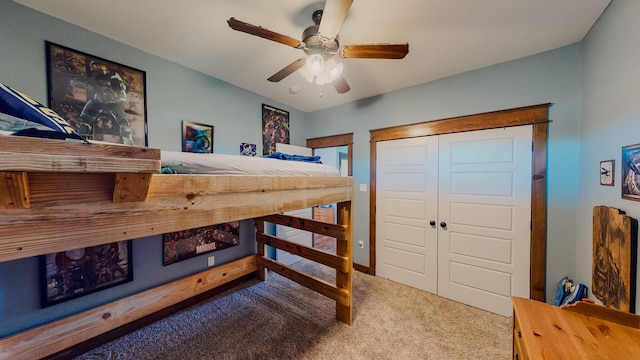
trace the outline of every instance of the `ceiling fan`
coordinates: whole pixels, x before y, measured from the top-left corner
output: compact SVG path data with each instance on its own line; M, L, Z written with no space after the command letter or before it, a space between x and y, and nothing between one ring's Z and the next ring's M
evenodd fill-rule
M338 93L347 93L351 88L342 74L342 64L337 63L333 57L337 55L342 58L401 59L405 57L408 52L409 43L399 44L369 44L340 46L338 33L354 0L327 0L324 9L315 11L311 17L315 24L307 28L303 32L301 41L272 31L264 28L240 21L232 17L227 22L232 29L257 36L303 50L308 56L296 60L267 79L272 82L278 82L299 69L305 70L313 76L309 81L315 78L317 83L331 82Z

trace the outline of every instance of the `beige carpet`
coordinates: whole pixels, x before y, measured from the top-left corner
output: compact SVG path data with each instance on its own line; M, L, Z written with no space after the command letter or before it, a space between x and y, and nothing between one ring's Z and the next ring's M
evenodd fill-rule
M267 282L252 281L238 288L129 334L84 354L76 359L343 359L511 359L512 333L511 319L483 311L396 283L355 271L354 276L354 319L352 327L335 321L335 303L326 298L273 273ZM334 277L333 273L323 266L304 261L295 266L329 280Z

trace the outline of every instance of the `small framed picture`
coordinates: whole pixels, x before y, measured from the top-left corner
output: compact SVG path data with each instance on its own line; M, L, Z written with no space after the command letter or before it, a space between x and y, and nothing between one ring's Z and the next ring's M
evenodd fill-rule
M615 160L606 160L600 162L600 184L606 186L614 186L614 168Z
M203 153L213 153L214 127L210 125L193 122L192 121L182 120L182 152Z

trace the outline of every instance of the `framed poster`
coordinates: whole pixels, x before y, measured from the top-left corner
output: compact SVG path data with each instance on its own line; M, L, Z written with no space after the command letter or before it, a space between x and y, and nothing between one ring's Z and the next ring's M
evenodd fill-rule
M621 193L623 199L638 201L640 201L640 144L636 144L622 147L622 159L621 163L622 175L621 182L622 180L622 188Z
M606 186L614 186L614 168L615 160L606 160L600 162L600 184Z
M46 307L125 283L133 280L132 255L132 242L127 240L108 244L75 249L40 256L41 288L41 306Z
M275 144L278 143L290 144L289 125L289 112L268 105L262 104L262 125L263 147L263 155L268 155L275 152Z
M203 153L213 153L214 127L209 125L183 120L182 123L182 152Z
M163 265L167 265L191 258L200 255L238 245L239 243L239 221L223 224L208 226L164 234L163 237Z
M240 155L249 156L256 156L257 149L257 145L255 144L245 143L241 143L240 146Z
M78 134L88 139L139 146L147 146L146 91L146 72L49 42L46 42L46 63L48 78L48 87L49 107L69 122Z

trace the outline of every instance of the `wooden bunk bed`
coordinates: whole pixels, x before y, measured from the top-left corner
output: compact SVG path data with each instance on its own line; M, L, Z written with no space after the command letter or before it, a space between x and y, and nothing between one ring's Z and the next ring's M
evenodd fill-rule
M264 280L269 269L336 301L336 318L349 325L352 320L352 273L351 202L353 194L353 183L350 177L316 176L160 174L160 149L20 137L2 136L0 141L0 261L5 261L210 225L245 219L256 219L257 254L188 277L51 323L0 339L0 353L9 357L41 358L58 352L251 273ZM271 222L337 238L337 253L333 255L305 246L288 242L265 233L265 222ZM332 284L265 257L266 244L336 269L336 283ZM286 216L281 213L330 203L338 203L338 223L331 224Z

